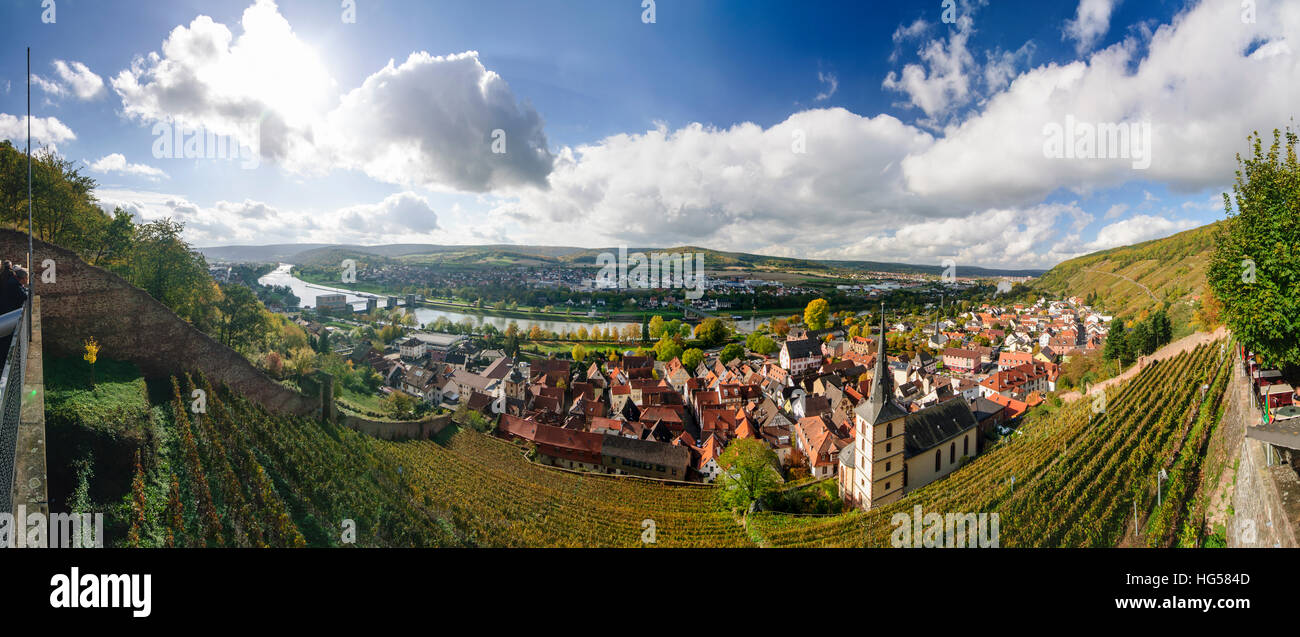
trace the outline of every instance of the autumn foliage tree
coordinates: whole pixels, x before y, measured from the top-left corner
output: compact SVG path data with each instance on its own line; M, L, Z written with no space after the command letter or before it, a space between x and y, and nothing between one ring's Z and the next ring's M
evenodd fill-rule
M809 330L819 330L824 329L829 326L830 320L829 303L824 299L815 299L806 306L804 313L804 323Z

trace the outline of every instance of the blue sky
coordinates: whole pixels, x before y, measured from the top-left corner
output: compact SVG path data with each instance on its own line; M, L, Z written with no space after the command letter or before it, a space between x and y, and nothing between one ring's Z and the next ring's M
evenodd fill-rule
M789 256L1044 267L1077 254L1166 235L1223 217L1221 200L1248 132L1284 126L1294 114L1299 80L1292 44L1300 34L1300 11L1288 3L1261 1L1248 17L1236 2L1115 1L733 2L658 0L651 24L641 0L597 0L589 2L245 0L238 2L56 0L51 24L48 0L13 0L0 9L4 23L33 38L0 52L0 137L23 143L24 43L33 46L33 105L38 141L87 166L104 207L122 206L146 220L168 215L186 222L188 237L198 245L316 242L512 243L591 246L688 244ZM1080 135L1102 126L1148 127L1147 166L1115 148L1096 157L1051 157L1044 144L1050 126L1081 122ZM257 165L221 158L198 159L158 148L158 125L187 126L258 148Z

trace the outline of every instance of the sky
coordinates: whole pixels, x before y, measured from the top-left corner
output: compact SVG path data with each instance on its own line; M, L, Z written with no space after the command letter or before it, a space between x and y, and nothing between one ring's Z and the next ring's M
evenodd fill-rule
M33 142L73 160L100 183L95 194L106 211L120 206L145 222L167 216L185 223L187 239L198 246L286 243L407 243L665 247L685 245L793 257L1043 269L1080 254L1161 237L1218 220L1249 134L1288 126L1300 101L1300 72L1292 45L1300 35L1300 2L1281 0L951 0L820 2L745 0L438 1L426 0L8 0L0 13L13 35L0 55L0 138L26 144L25 48L32 46Z

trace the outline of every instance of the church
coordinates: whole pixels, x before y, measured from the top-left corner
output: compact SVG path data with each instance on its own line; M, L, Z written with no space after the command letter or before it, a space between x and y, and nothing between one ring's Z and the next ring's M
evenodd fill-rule
M877 339L877 352L869 397L854 409L856 438L849 453L840 453L840 490L843 497L855 506L866 509L895 502L907 493L945 476L959 466L964 457L973 457L978 451L978 434L977 421L967 401L959 397L911 413L897 403L893 395L892 378L886 367L885 328L882 309L881 337Z

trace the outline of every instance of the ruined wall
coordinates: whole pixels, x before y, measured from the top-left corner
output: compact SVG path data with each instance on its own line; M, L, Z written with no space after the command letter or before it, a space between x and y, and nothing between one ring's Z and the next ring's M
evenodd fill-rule
M212 383L224 385L275 412L297 415L319 415L320 398L306 396L276 383L237 353L186 323L154 298L112 273L84 262L73 252L38 240L34 242L32 293L41 296L45 356L80 356L83 342L92 336L100 343L102 357L133 362L148 376L166 376L194 370L202 371ZM27 234L0 228L0 258L22 263L27 256ZM56 280L52 283L42 281L43 263L46 259L54 260Z

